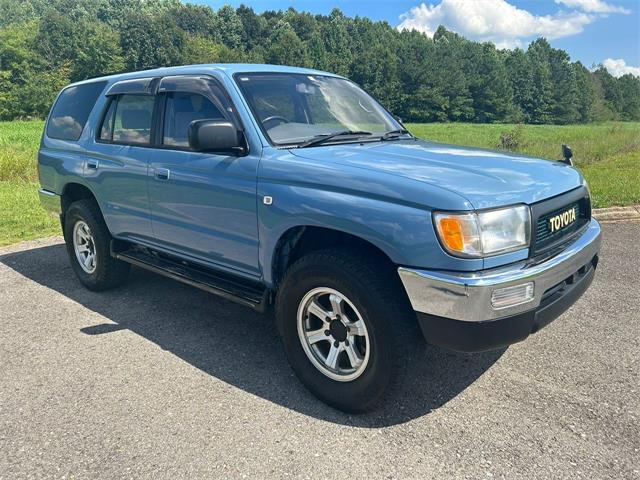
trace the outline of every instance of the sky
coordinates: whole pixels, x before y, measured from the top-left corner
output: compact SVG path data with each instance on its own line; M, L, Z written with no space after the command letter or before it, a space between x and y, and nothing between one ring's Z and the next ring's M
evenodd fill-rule
M338 7L348 16L361 16L376 20L384 20L396 28L415 29L431 36L440 24L470 39L493 42L500 48L526 47L530 41L540 36L546 37L554 47L566 50L573 60L579 60L588 67L603 63L613 75L619 76L625 73L631 73L640 76L640 0L428 0L424 2L416 0L188 0L194 3L205 3L216 9L225 4L236 7L243 3L251 7L258 13L268 10L285 10L290 7L303 11L327 15L334 7Z

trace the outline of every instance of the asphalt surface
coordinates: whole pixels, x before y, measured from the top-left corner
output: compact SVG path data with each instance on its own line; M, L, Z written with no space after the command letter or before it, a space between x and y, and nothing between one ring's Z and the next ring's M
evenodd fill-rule
M595 282L583 298L564 315L527 341L497 352L466 356L427 346L410 361L416 380L373 414L352 417L321 404L298 383L287 363L270 319L192 288L136 269L126 287L100 294L84 290L74 277L59 238L0 248L0 478L496 478L640 478L640 287L640 224L605 224L604 246Z

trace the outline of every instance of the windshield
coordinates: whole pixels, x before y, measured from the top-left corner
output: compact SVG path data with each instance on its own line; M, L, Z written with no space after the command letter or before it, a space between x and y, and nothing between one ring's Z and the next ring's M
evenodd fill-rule
M327 76L286 73L249 73L236 75L236 81L265 133L274 144L291 146L317 144L312 139L332 135L331 142L347 142L375 136L379 137L388 132L402 129L401 125L393 119L389 113L354 83L344 79Z

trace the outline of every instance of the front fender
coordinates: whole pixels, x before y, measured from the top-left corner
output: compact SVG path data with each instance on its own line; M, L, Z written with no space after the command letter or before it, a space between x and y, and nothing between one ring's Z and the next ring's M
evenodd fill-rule
M386 254L397 265L419 265L425 268L471 270L482 268L482 260L454 258L446 254L440 246L435 235L429 210L387 201L382 199L331 190L321 190L315 187L261 182L258 187L258 211L260 243L259 255L265 282L273 286L273 254L280 239L290 228L302 226L314 226L340 231L360 238L374 245ZM267 206L262 200L268 194L274 201Z

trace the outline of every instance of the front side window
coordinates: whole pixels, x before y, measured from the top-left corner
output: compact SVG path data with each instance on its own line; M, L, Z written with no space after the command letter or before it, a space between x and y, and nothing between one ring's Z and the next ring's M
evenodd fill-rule
M196 93L178 92L174 92L167 95L165 109L163 133L163 144L168 146L185 147L189 147L188 138L188 132L189 126L193 121L206 119L217 120L223 120L224 116L218 108L208 99L204 96Z
M116 143L135 144L150 144L151 136L151 128L155 97L148 95L141 95L125 94L113 98L110 104L100 129L100 139L104 141L112 141Z
M294 145L302 144L316 137L345 131L364 132L372 137L403 128L379 104L353 82L343 79L329 76L285 73L250 73L235 75L236 80L244 96L269 139L276 145Z
M48 122L46 132L48 137L56 139L72 141L77 141L80 137L91 111L98 97L105 87L107 82L93 82L70 87L67 88L62 91L51 112Z

